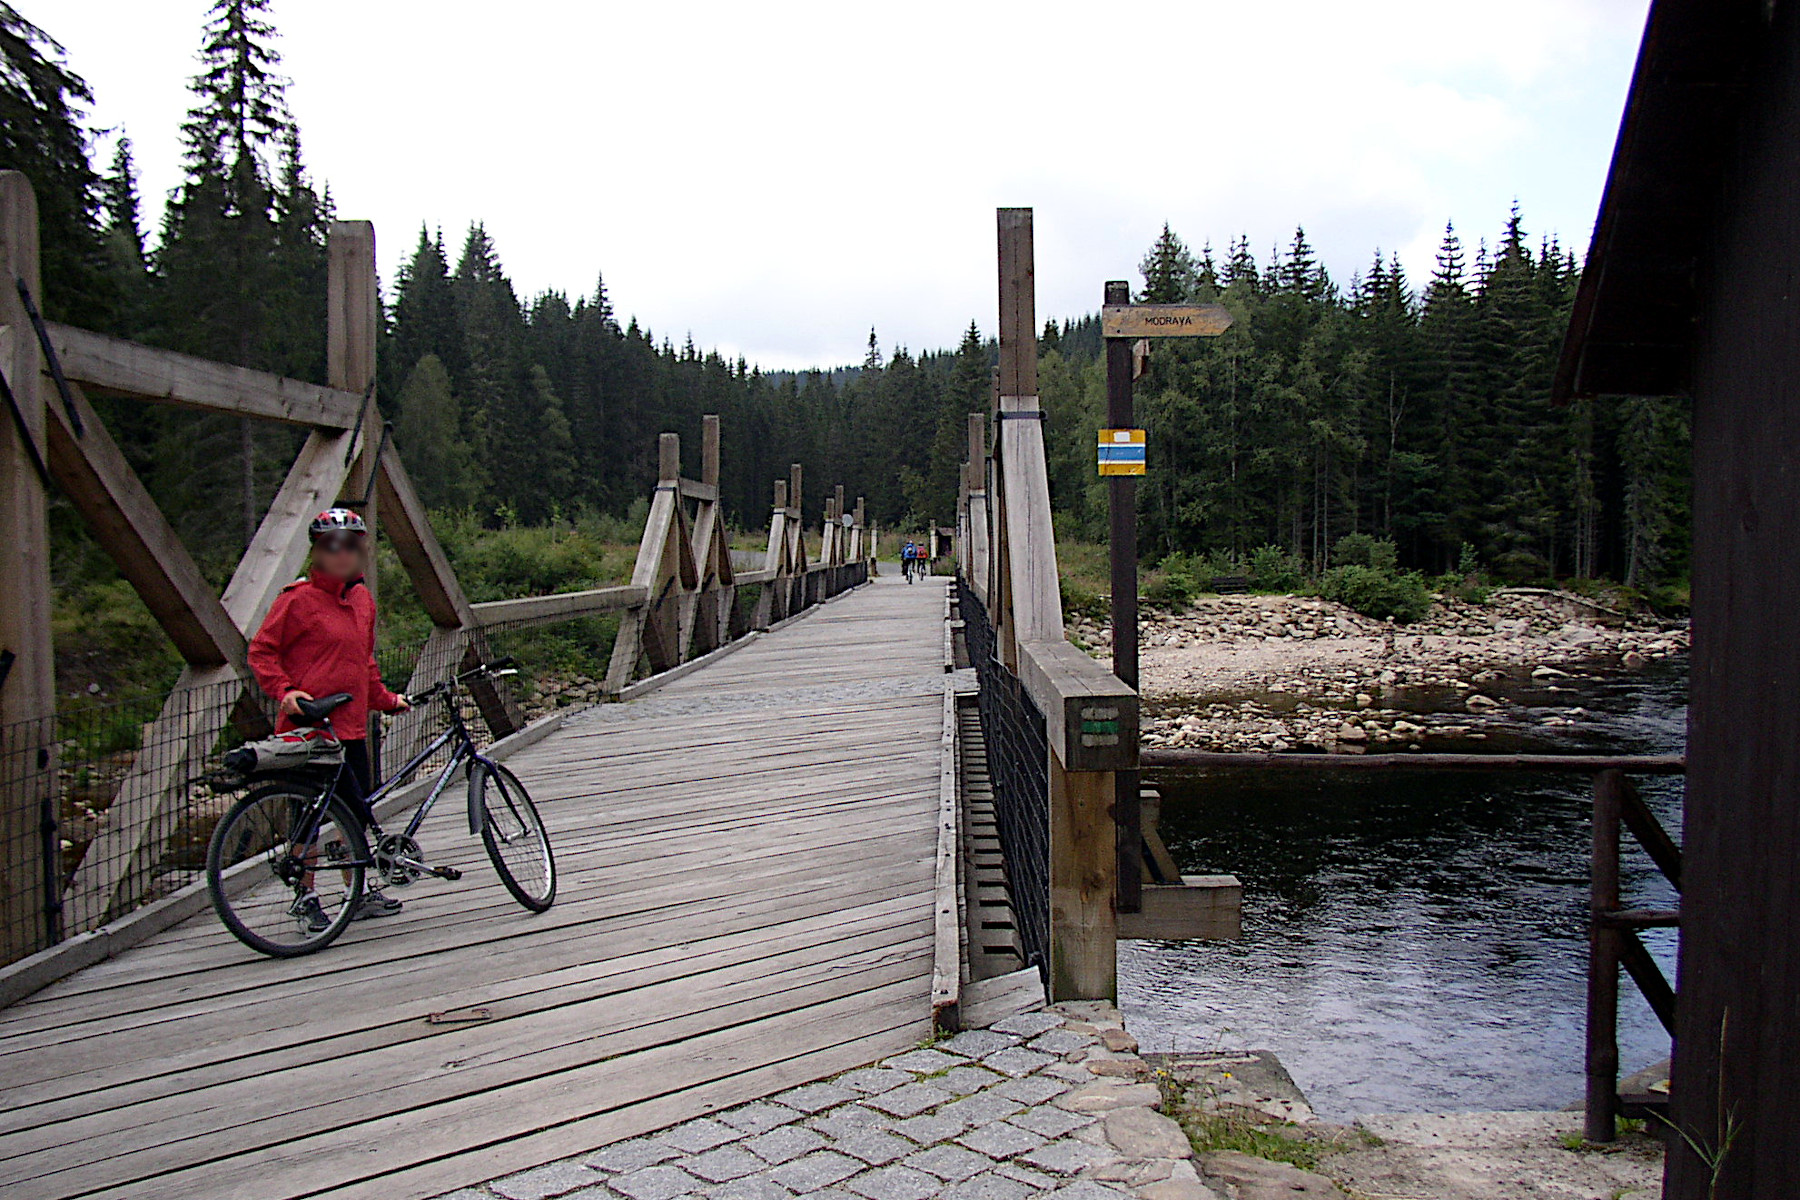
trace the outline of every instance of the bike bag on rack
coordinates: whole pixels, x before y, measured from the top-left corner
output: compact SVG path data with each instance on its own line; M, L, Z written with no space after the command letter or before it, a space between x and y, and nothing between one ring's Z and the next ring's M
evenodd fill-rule
M319 729L295 729L272 737L248 743L227 753L222 760L226 768L246 776L296 770L311 767L335 767L343 762L343 743Z

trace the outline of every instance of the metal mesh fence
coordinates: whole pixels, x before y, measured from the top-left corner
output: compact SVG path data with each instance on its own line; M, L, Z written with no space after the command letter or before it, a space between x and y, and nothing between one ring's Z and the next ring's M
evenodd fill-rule
M1027 962L1048 971L1050 872L1048 745L1044 718L1019 680L997 657L993 629L986 609L960 576L956 595L969 657L980 682L979 706L990 774L994 784L996 818L1014 913Z

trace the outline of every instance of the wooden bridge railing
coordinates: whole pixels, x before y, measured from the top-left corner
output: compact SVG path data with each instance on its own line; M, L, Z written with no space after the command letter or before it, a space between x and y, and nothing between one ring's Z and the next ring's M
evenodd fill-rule
M981 678L982 723L997 794L996 812L1026 951L1042 968L1053 999L1115 998L1117 831L1113 816L1115 772L1136 770L1139 735L1137 692L1065 639L1037 381L1031 209L1000 209L998 214L1001 302L998 394L991 443L983 414L972 414L958 517L959 590L970 657Z
M0 536L13 559L0 575L0 966L127 913L166 877L171 839L192 838L203 813L196 783L228 729L256 737L269 730L270 712L246 665L247 642L281 588L305 568L310 516L335 502L361 509L372 533L386 535L433 625L410 677L414 688L487 653L490 632L619 613L620 622L604 689L618 695L642 674L667 671L868 579L875 540L863 527L861 502L846 523L841 487L826 506L815 559L802 526L799 467L780 485L763 569L734 573L718 493L718 419L705 418L701 480L681 477L677 436L663 434L659 479L630 585L473 605L463 592L372 399L379 317L373 227L367 222L333 222L329 244L328 386L177 354L70 326L34 323L27 306L39 295L35 199L22 174L0 171L0 369L9 415L0 419ZM47 501L53 487L66 497L169 636L186 665L159 714L139 731L129 764L77 866L65 881L57 820L62 791L50 621ZM213 590L88 401L89 392L304 426L309 434L222 595ZM523 715L513 695L492 684L474 694L482 718L495 738L517 730ZM427 734L421 715L396 720L387 738L395 753ZM737 587L763 588L754 613L734 620Z

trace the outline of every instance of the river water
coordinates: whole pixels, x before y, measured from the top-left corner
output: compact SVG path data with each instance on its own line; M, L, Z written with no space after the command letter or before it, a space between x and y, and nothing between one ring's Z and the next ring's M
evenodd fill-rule
M1184 873L1235 873L1244 883L1244 930L1240 941L1120 943L1121 1005L1146 1050L1270 1049L1276 1052L1322 1116L1341 1121L1364 1113L1561 1108L1582 1095L1591 790L1586 776L1236 773L1164 778L1163 835ZM1518 702L1515 724L1463 749L1680 754L1686 723L1686 663L1670 663L1549 691L1524 679L1496 692ZM1629 1073L1668 1056L1669 1039L1627 978L1621 984L1621 1064ZM1674 907L1676 898L1628 835L1624 875L1627 906ZM1679 839L1680 780L1639 779L1649 806ZM1675 953L1674 931L1650 931L1644 938L1672 981Z

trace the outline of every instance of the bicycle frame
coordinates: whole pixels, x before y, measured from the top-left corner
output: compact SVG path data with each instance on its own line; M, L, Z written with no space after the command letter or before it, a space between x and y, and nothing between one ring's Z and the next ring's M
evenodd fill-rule
M402 837L412 839L459 769L479 763L491 769L495 763L479 753L458 709L451 704L452 724L365 798L372 819L375 807L406 783L422 764L446 745L456 741L457 746L450 759L441 769L432 787L404 829ZM340 763L330 781L297 820L290 834L290 846L308 845L314 840L327 808L347 767ZM356 867L373 868L379 865L371 859L335 861L330 864L332 868ZM403 865L430 871L426 864L408 860ZM370 829L379 834L380 825L372 820Z

